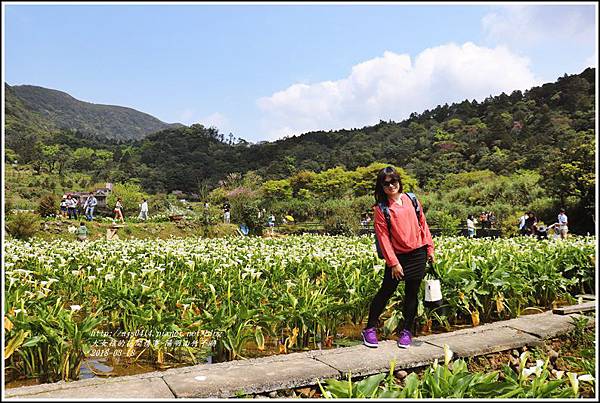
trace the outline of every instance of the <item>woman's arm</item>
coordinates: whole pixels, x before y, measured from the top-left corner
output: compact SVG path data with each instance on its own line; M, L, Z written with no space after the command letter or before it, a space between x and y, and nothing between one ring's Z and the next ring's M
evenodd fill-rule
M420 221L421 226L423 231L424 238L423 238L427 246L427 253L428 259L433 260L434 254L434 246L431 234L426 219L423 209L422 204L418 201L421 210Z

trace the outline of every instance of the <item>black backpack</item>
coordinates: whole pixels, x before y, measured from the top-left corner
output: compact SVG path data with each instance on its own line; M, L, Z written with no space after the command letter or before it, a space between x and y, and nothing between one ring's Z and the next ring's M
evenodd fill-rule
M391 219L389 211L389 207L385 204L387 203L379 202L378 206L382 212L387 222L388 232L391 237ZM413 192L406 192L406 195L411 199L417 218L418 223L421 228L420 218L421 216L421 210L416 197ZM384 258L379 241L376 234L375 239L375 243L377 251L378 256L381 260Z

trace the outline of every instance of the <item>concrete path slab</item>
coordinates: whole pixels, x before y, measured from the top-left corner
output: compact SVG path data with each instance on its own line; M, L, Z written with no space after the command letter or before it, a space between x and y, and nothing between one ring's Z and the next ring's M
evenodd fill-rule
M239 362L215 368L215 365L209 365L182 373L166 374L163 378L177 398L200 398L214 397L221 398L234 397L240 392L246 394L261 393L276 390L317 384L317 380L339 377L339 371L306 355L291 357L279 356L272 360L257 359Z
M559 335L567 333L575 328L573 319L583 316L578 314L566 315L555 314L551 311L539 314L524 316L503 322L506 326L532 334L543 339L553 338ZM595 327L595 320L591 317L587 327Z
M541 339L532 335L519 330L504 326L505 327L485 328L474 328L470 331L461 331L461 334L450 333L446 334L430 335L419 338L419 340L442 348L446 344L454 353L458 357L467 357L486 354L496 352L522 347L524 345L537 345L541 344Z
M386 340L388 341L380 341L378 348L370 348L362 345L325 351L321 354L315 356L315 359L339 370L344 378L350 373L352 377L357 376L364 376L389 371L391 360L396 361L395 368L398 369L413 368L427 365L432 362L435 358L443 358L444 353L442 348L426 343L417 343L406 350L398 347L396 341Z
M163 379L159 377L150 377L139 379L132 379L124 381L110 382L97 382L86 386L74 384L79 382L64 383L62 388L57 388L55 384L52 384L53 388L46 388L46 391L26 390L9 389L5 391L5 398L20 399L43 399L47 398L58 399L65 398L81 400L84 399L104 399L108 398L113 399L127 398L154 399L171 399L175 397ZM38 386L47 386L45 385L35 385Z

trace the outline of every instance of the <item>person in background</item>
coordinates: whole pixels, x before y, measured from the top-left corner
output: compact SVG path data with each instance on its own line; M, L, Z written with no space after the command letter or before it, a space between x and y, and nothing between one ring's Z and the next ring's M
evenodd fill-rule
M559 223L553 223L553 224L547 227L547 231L552 233L552 236L554 240L558 240L560 237L560 227Z
M68 207L67 196L68 195L63 195L60 204L60 209L61 215L63 218L67 218Z
M87 238L88 231L86 226L84 222L82 221L81 221L79 226L76 231L76 234L79 241L85 241Z
M535 215L532 211L527 212L528 217L525 221L524 230L524 235L528 236L532 236L536 235L537 231L537 219Z
M124 222L124 218L122 209L123 209L121 198L117 198L117 199L114 211L115 215L115 220L120 220L123 224Z
M75 218L73 219L77 220L77 201L71 194L67 194L67 207L68 215L69 219Z
M148 204L146 199L143 199L143 201L140 205L140 212L138 218L144 220L145 222L148 218Z
M209 225L210 221L210 205L208 201L207 200L204 204L204 209L203 220L205 225Z
M487 227L488 220L487 213L482 211L479 217L479 223L481 224L481 228L484 229L488 228Z
M466 221L467 227L467 233L469 238L473 238L475 235L475 223L473 215L469 214Z
M525 224L527 217L527 212L525 212L519 219L519 225L518 223L519 229L519 233L521 233L521 235L525 235L525 229L524 231Z
M543 225L537 225L536 223L535 230L535 235L538 240L547 240L548 238L548 227L547 227Z
M224 223L229 224L230 222L230 208L231 210L230 204L226 201L223 205L224 219Z
M565 239L567 238L568 230L568 218L567 216L564 208L561 208L558 217L558 222L560 234L561 239Z
M92 221L93 219L93 215L94 209L97 204L97 200L91 191L90 193L84 204L84 206L85 216L88 221Z
M425 271L427 261L433 261L434 255L434 244L421 206L419 219L410 196L403 192L403 187L400 176L394 167L389 166L379 171L375 186L374 224L375 230L386 264L382 286L374 297L370 306L368 320L366 327L362 332L363 344L369 347L378 347L376 332L379 317L386 307L387 303L401 281L405 282L403 313L404 321L399 329L398 347L407 348L412 344L412 335L418 304L418 294ZM389 209L391 225L390 230L380 204L388 205Z
M275 216L272 214L271 214L268 219L268 226L270 230L269 231L272 236L274 233L275 220Z
M496 222L496 218L493 212L489 211L491 212L488 212L488 228L496 227L495 226Z

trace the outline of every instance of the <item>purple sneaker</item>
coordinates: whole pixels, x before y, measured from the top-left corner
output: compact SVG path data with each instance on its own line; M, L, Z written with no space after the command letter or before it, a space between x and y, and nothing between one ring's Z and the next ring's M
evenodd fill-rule
M405 329L400 332L400 335L397 343L399 348L409 348L412 342L412 336L410 331Z
M369 328L362 330L363 343L365 346L374 348L378 347L378 342L376 334L376 329L374 328Z

